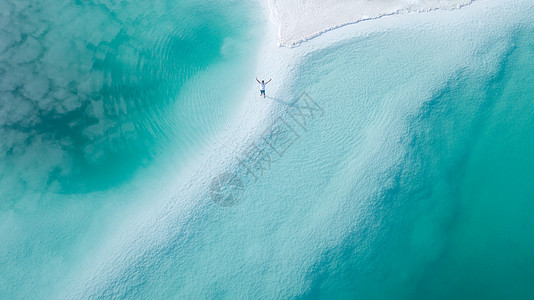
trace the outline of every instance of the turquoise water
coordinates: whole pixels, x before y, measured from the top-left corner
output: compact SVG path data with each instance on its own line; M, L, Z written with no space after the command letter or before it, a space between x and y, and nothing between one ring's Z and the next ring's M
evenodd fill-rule
M134 179L151 171L154 182L164 177L169 169L180 170L189 157L203 147L203 140L219 131L220 125L227 121L245 86L241 84L242 78L254 78L253 70L247 67L255 61L255 46L252 33L256 29L250 3L235 1L18 1L0 0L0 187L0 298L48 298L59 282L95 244L105 238L104 234L135 199L144 183ZM171 166L157 167L170 156L174 158Z
M534 136L534 126L530 120L534 110L534 95L532 91L534 84L534 33L531 29L518 32L514 40L515 47L503 61L499 76L489 87L491 91L487 97L488 105L483 112L487 117L480 120L473 142L453 183L457 189L454 197L458 206L455 218L447 232L448 244L441 256L428 269L417 290L418 295L428 295L434 298L449 299L458 295L491 299L526 299L534 296L534 271L529 267L534 261L534 235L530 229L534 226L532 215L534 211L534 189L531 183L534 179L532 154L534 149L534 142L530 137Z
M338 247L328 250L320 262L320 270L303 298L327 298L400 299L529 299L534 297L534 272L531 267L534 259L534 236L532 232L534 204L533 173L534 128L531 118L534 108L534 32L531 26L509 32L509 45L495 57L498 68L490 73L459 71L428 99L409 123L409 133L401 139L406 141L406 152L400 165L392 168L391 179L384 193L372 198L378 208L367 226L349 233ZM395 60L402 59L402 51ZM352 200L359 201L355 194Z
M192 133L194 126L202 126L204 134L213 132L215 125L226 117L229 106L218 110L211 108L223 99L235 99L241 89L236 84L250 60L251 48L250 27L241 25L249 4L220 5L218 1L159 1L155 3L104 1L11 2L4 0L2 4L2 96L3 136L9 136L2 150L7 164L14 164L2 171L2 184L13 179L21 191L26 186L41 190L43 185L55 185L58 192L75 193L107 189L129 180L140 167L145 167L170 144L176 151L192 144L187 135L200 136L202 132ZM218 83L210 83L206 68L221 65L232 75L217 79ZM13 178L13 170L25 163L30 164L37 174L20 173L20 178ZM17 198L21 195L12 189L2 188L4 198ZM221 82L237 89L215 94ZM42 161L42 148L51 152L48 161ZM205 82L191 86L203 78ZM190 114L199 115L193 119Z
M122 298L247 299L298 298L381 299L534 298L532 215L533 209L534 126L530 121L534 108L534 22L520 13L496 23L483 12L449 22L438 19L424 26L399 26L349 38L279 67L294 71L285 82L276 82L279 93L264 101L274 101L273 125L262 135L263 139L282 125L292 126L299 138L256 179L248 178L238 202L233 207L219 207L205 190L188 195L188 187L211 180L194 176L170 182L225 129L239 104L249 87L244 78L253 80L258 36L265 21L253 4L234 1L132 1L12 2L0 0L1 27L0 36L0 138L0 298ZM296 107L289 105L305 92L321 109L304 126L293 119ZM178 189L169 199L159 191Z

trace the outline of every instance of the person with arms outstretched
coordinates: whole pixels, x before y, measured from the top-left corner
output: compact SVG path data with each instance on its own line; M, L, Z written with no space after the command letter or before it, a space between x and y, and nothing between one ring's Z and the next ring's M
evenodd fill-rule
M256 80L260 85L260 96L263 95L265 99L266 95L265 97L265 88L266 84L267 84L273 79L268 79L270 80L266 82L263 80L260 82L256 76Z

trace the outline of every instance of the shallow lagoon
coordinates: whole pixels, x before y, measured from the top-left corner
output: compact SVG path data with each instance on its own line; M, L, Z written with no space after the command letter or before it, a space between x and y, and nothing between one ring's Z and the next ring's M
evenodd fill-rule
M518 11L530 11L505 5L500 10L473 6L454 12L393 18L342 28L292 50L303 55L281 67L291 74L270 93L271 115L255 139L248 139L243 147L273 144L272 132L289 125L299 137L283 153L274 151L268 166L264 156L253 156L255 176L243 180L243 189L230 207L217 206L209 189L187 193L189 186L211 187L212 179L197 171L175 182L173 175L189 168L188 159L206 152L229 126L241 101L249 101L261 111L263 105L239 78L254 78L256 27L241 31L244 15L252 24L263 16L253 16L246 4L240 14L229 5L202 5L192 2L158 2L152 7L77 4L61 5L60 12L40 11L50 22L46 33L20 27L41 38L62 34L63 49L50 50L43 40L42 54L20 51L20 57L9 53L11 43L2 51L3 68L25 69L25 76L49 75L49 90L32 89L2 74L3 96L23 97L17 106L2 97L5 141L1 176L2 192L0 232L1 292L11 298L44 297L136 297L271 298L308 297L409 298L444 297L524 298L532 295L531 250L534 238L528 231L534 193L529 184L532 180L532 126L533 22ZM47 51L62 57L86 53L87 59L70 58L78 68L66 79L42 69ZM320 109L304 126L295 119L295 102L305 92ZM90 18L99 14L104 31L67 30L61 26L63 9L84 28ZM85 104L75 106L67 95L73 86ZM250 151L231 156L236 167ZM2 3L12 12L31 9ZM52 101L40 103L41 95L55 94ZM72 81L71 87L55 86L63 81ZM481 17L493 14L500 24ZM219 179L218 169L208 174ZM94 127L104 121L109 127ZM171 197L160 191L170 189ZM223 174L236 171L228 167Z

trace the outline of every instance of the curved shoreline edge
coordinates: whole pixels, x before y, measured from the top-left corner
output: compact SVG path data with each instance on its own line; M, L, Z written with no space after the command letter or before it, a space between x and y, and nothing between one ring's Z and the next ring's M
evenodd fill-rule
M298 5L278 4L277 0L267 0L272 11L270 15L274 16L273 22L277 23L278 31L278 45L291 48L299 45L327 32L349 25L390 16L420 13L424 13L436 10L452 10L459 9L471 4L477 0L457 0L441 1L424 5L418 6L418 4L406 4L401 1L396 1L400 3L393 3L392 8L388 5L384 7L370 5L366 6L364 2L346 5L340 4L330 11L324 13L321 9L320 5L327 5L322 1L316 1L317 3ZM339 15L341 22L332 18ZM327 7L336 6L333 4Z

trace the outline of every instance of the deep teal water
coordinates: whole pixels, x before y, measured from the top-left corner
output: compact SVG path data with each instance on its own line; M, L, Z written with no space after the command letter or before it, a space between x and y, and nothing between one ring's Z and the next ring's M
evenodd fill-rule
M457 213L447 232L448 242L443 254L427 269L416 291L416 296L431 297L435 299L448 299L457 297L495 299L526 299L534 297L534 271L528 267L534 263L534 234L531 229L534 225L532 215L534 211L534 189L531 183L534 179L534 159L532 155L534 148L534 125L531 120L534 109L534 46L533 41L534 33L531 29L517 32L515 47L503 61L499 76L488 86L487 105L483 112L486 117L479 120L470 149L466 154L456 177L451 179L456 189L454 200L458 201Z
M228 116L228 110L209 108L221 98L235 99L241 88L222 90L218 98L212 94L197 96L210 85L214 92L218 85L211 83L205 75L208 67L221 64L234 75L218 79L230 87L235 87L251 57L250 35L251 26L243 26L250 5L233 2L221 5L220 1L159 1L155 3L112 1L51 1L13 2L2 0L1 79L2 99L2 156L5 166L0 174L3 198L16 198L21 196L20 191L29 188L40 190L45 186L52 186L55 191L69 194L109 189L127 181L141 168L146 167L172 145L174 151L182 151L194 143L183 139L190 134L197 138L214 130L216 123ZM204 118L191 119L189 115L176 113L176 105L181 105L183 111L194 114L203 109ZM18 171L24 164L31 164L36 173ZM191 87L191 83L202 78L206 78L205 83ZM48 150L48 159L44 161L43 148ZM18 185L16 189L6 187L14 184ZM203 132L193 130L202 126Z
M531 27L516 29L511 35L511 47L500 57L498 70L493 75L479 77L460 71L424 105L422 111L410 121L409 141L405 160L393 186L377 200L381 206L373 218L380 219L378 234L375 227L366 228L348 235L339 248L330 249L316 268L320 275L315 278L310 290L301 298L380 299L528 299L534 297L534 271L530 267L534 262L534 236L532 232L534 205L533 171L534 127L531 120L534 109L534 33ZM362 232L372 238L361 238Z
M231 114L233 104L238 103L243 89L242 78L253 78L252 69L247 67L255 60L255 45L252 38L255 27L251 10L252 4L238 1L18 1L0 0L0 266L0 298L47 298L65 288L57 286L97 242L105 239L104 231L113 232L112 224L129 204L140 197L135 193L147 183L131 183L140 174L146 177L150 169L154 178L165 177L165 170L179 171L192 153L198 152L206 138L216 133ZM169 156L174 157L172 165L160 166ZM130 187L119 193L112 193L129 183ZM153 196L142 201L154 201Z

